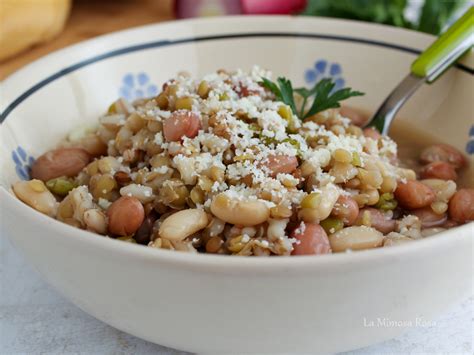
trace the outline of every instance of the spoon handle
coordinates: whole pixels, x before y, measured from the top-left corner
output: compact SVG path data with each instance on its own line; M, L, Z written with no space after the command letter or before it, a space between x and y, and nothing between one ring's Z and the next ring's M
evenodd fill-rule
M398 111L416 90L425 82L431 83L444 73L444 71L458 59L462 55L472 47L474 42L474 7L470 7L470 9L459 19L412 63L411 70L408 76L395 88L378 109L368 124L369 127L373 127L380 131L383 135L387 134L391 123Z
M451 65L462 55L474 45L474 7L470 7L470 9L459 19L442 35L415 60L411 66L411 73L417 77L424 78L426 82L430 83L434 81Z

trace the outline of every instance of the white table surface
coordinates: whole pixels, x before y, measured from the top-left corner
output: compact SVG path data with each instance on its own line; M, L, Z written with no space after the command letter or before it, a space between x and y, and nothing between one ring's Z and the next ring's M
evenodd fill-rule
M91 354L187 354L142 340L113 328L85 313L70 303L42 280L37 273L11 245L4 233L0 229L0 274L1 278L0 317L0 354L70 354L74 353ZM366 348L346 353L343 355L416 354L474 354L473 296L452 308L433 322L433 325L412 328L406 333L398 338Z

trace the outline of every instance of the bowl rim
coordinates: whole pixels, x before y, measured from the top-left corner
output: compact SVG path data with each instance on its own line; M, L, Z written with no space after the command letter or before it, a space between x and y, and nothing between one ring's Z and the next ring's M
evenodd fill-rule
M250 22L273 22L277 21L289 24L298 22L303 23L320 22L329 24L334 23L341 26L346 25L354 26L362 30L372 30L376 28L390 34L403 34L424 41L434 40L437 36L409 29L396 27L383 24L354 20L309 16L273 15L236 15L234 16L221 16L205 18L197 18L174 21L172 20L129 28L105 34L59 49L39 58L15 71L8 76L0 83L4 85L10 85L18 76L55 59L60 60L61 56L67 53L75 52L79 54L86 52L89 47L93 52L97 52L96 48L100 48L101 44L108 45L121 36L159 28L172 27L197 26L204 23L216 23L233 21L239 23L243 21ZM112 49L108 49L92 56L86 56L75 64L64 66L59 70L36 83L8 103L4 103L0 99L0 107L5 106L0 113L0 126L17 106L32 94L50 82L85 66L117 55L131 53L129 49L135 47L139 50L149 48L150 44L161 42L171 42L163 45L186 43L203 40L207 37L219 37L223 39L236 37L228 34L211 36L195 36L191 35L183 39L160 39L154 42L142 42L128 46L122 46ZM399 41L375 40L368 38L345 35L324 35L313 33L309 30L303 31L291 28L291 31L282 33L273 30L256 33L261 37L262 34L285 35L295 37L312 37L339 40L343 40L365 44L370 44L402 51L416 55L421 53L425 46L408 47ZM455 64L455 68L474 75L474 68L463 58L460 62ZM250 33L240 30L235 30L243 37Z
M287 271L294 268L299 269L308 265L320 267L334 267L334 265L358 264L383 259L389 260L395 258L412 256L430 248L441 248L450 243L451 234L455 231L466 230L470 229L474 226L473 222L442 232L437 235L393 248L377 248L368 250L346 253L338 253L314 256L310 255L302 256L260 258L199 253L186 253L153 248L147 246L127 243L73 227L45 215L26 205L15 197L11 190L0 185L0 200L4 199L2 209L7 205L20 215L37 223L44 223L46 227L57 231L56 235L65 238L73 238L76 243L89 243L95 247L125 255L135 255L142 258L164 262L185 267L201 266L217 271L241 270L245 269L262 272ZM93 47L125 34L132 34L143 30L166 26L198 25L204 22L208 23L224 21L295 21L317 21L345 25L358 26L362 29L377 29L394 33L407 33L411 36L433 40L435 36L411 30L384 25L343 19L285 16L228 16L221 17L168 21L125 29L96 37L55 51L30 63L13 73L3 80L2 84L14 82L18 76L46 63L52 59L58 59L67 52L82 50ZM412 53L417 54L421 49L403 46L410 49ZM461 65L473 74L473 69L466 65ZM459 238L467 240L470 236L466 233ZM389 42L397 46L396 36ZM5 127L0 122L0 130ZM294 33L303 32L294 29ZM0 116L3 117L4 110Z

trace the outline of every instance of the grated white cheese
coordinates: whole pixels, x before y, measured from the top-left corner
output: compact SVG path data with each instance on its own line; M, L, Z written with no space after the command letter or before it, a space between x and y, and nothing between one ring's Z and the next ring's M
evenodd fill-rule
M198 182L198 177L210 178L212 166L224 170L225 182L213 181L209 191L205 193L205 200L196 207L208 211L214 195L223 192L231 198L239 200L260 200L270 208L281 204L292 207L299 205L308 192L317 191L335 182L334 172L329 167L334 161L335 152L341 148L352 154L357 153L363 166L374 161L378 167L382 166L385 175L398 177L389 160L396 155L396 145L389 137L376 140L343 133L350 124L350 119L341 116L336 110L327 110L303 122L294 114L291 124L278 113L283 103L274 99L274 95L259 84L263 77L271 79L271 72L255 66L250 71L238 70L231 72L221 71L206 75L201 79L192 79L188 74L182 73L167 83L177 85L177 97L189 97L193 99L192 109L201 119L201 130L192 138L185 137L179 141L167 142L162 132L152 133L144 129L133 133L127 124L127 115L120 114L106 115L100 119L101 124L113 130L122 129L123 135L133 143L133 147L122 148L124 138L118 136L108 142L109 155L119 156L120 163L127 164L138 150L147 152L146 158L131 167L123 166L118 169L127 171L134 181L148 181L143 179L147 172L172 175L176 174L186 185L191 186ZM298 157L298 166L303 162L308 165L311 175L305 175L306 180L295 174L279 173L272 171L276 156ZM172 111L159 109L155 100L151 99L142 104L136 104L136 113L145 120L162 122L171 117ZM158 192L159 186L150 187L134 184L135 188L121 189L120 194L137 195L146 200ZM151 155L149 151L156 148L157 144L159 153L171 159L171 168L166 166L150 167ZM210 89L205 100L196 94L201 80L205 80ZM291 244L299 242L280 235L279 246L291 250ZM351 196L358 194L360 190L336 187L339 193ZM302 222L294 232L304 233L306 226ZM337 122L337 129L333 129L331 121ZM312 185L298 185L310 181ZM106 207L106 200L99 203ZM249 234L245 234L246 238L254 238Z

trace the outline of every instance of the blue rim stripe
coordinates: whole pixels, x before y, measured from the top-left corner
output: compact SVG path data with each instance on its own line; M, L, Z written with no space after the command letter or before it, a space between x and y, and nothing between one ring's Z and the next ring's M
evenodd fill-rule
M271 37L280 38L304 38L341 41L358 43L388 48L414 54L421 54L420 50L385 42L351 37L319 34L297 33L275 33L259 32L257 33L233 34L184 38L177 40L166 40L150 42L126 47L108 52L89 58L67 67L53 74L39 82L26 91L18 97L4 110L0 116L0 122L1 124L17 106L38 90L59 78L86 66L106 59L137 51L181 44L205 41L230 39L247 38L267 38ZM474 75L474 69L461 64L454 65L460 70Z

